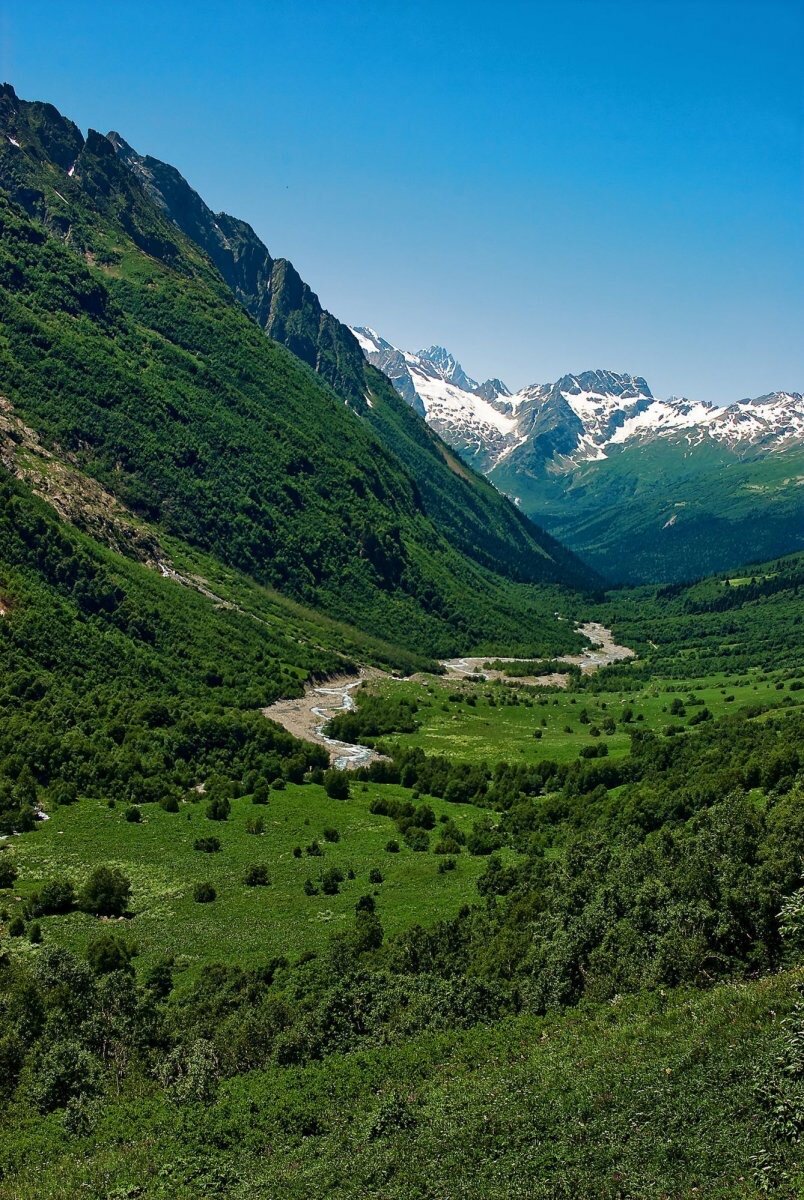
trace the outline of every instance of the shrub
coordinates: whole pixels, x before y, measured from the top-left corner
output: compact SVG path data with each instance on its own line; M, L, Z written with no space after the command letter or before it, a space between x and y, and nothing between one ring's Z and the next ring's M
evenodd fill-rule
M21 916L15 916L11 921L9 925L8 932L10 937L20 937L24 935L25 931L25 923Z
M333 828L325 828L323 831L324 840L330 843L336 843L340 841L340 835L338 830Z
M438 873L442 874L456 869L456 858L448 857L441 860L438 865Z
M40 923L37 921L33 921L29 927L28 934L29 941L33 944L40 944L42 941L42 931Z
M249 817L246 822L246 831L251 834L256 835L261 835L264 833L265 823L262 817Z
M135 805L130 805L125 811L124 816L126 821L130 823L141 823L142 819L142 814L140 808Z
M199 837L193 842L193 848L198 851L206 853L213 853L221 851L221 843L218 837L215 836Z
M252 864L246 868L244 876L244 882L246 886L267 886L270 882L269 874L266 866L262 864Z
M206 815L210 820L221 821L226 821L230 815L231 805L227 796L219 796L212 799L208 804L206 808Z
M400 847L398 841L394 839L390 839L385 846L385 850L390 853L397 853L400 851Z
M326 793L330 798L337 799L348 799L350 794L349 778L346 772L335 769L330 769L325 772L324 777L324 786Z
M13 859L7 851L0 853L0 888L4 889L11 888L19 875Z
M116 935L109 933L103 933L88 944L87 951L87 960L94 973L98 975L108 974L115 971L123 971L127 973L134 973L130 962L135 953L129 945Z
M313 840L306 848L306 854L309 856L318 857L323 856L324 852L317 841L318 840Z
M339 885L343 882L344 878L343 872L338 867L331 867L324 872L321 879L321 890L326 895L336 895L339 891Z
M195 885L193 889L193 899L198 903L210 903L216 900L217 894L215 887L209 882L200 882Z
M98 1094L102 1086L102 1074L100 1062L76 1041L62 1040L45 1044L38 1058L32 1075L31 1098L35 1107L43 1114L65 1106L74 1097Z
M179 804L178 800L174 795L163 799L160 803L160 807L165 811L169 813L177 813L179 810Z
M270 788L266 781L262 780L255 785L252 796L252 803L259 805L267 805L269 801Z
M30 916L34 917L67 913L74 907L76 900L75 888L70 880L65 877L58 877L45 883L39 892L33 894L28 902L27 909Z
M309 878L304 881L303 888L306 895L310 896L314 896L318 894L318 888Z
M92 872L79 897L79 906L83 911L102 916L120 916L125 913L130 897L131 889L130 880L117 868L99 866Z
M302 848L299 846L294 847L292 852L294 858L298 859L302 857Z
M418 852L426 852L429 847L429 837L427 831L416 826L411 826L406 831L404 835L404 840L411 850Z
M435 855L456 855L460 853L461 847L459 843L452 837L448 835L441 838L434 848Z
M384 878L381 872L378 868L372 868L369 872L368 879L371 884L381 884L384 882Z

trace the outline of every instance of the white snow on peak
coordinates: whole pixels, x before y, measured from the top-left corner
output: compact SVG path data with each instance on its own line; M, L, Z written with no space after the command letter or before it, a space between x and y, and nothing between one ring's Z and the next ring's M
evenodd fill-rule
M544 434L558 469L570 469L575 463L605 460L609 447L664 438L685 440L691 447L712 439L738 451L750 447L762 451L800 444L804 438L804 398L800 393L778 392L720 407L675 396L663 400L653 396L644 379L607 370L565 376L556 383L533 384L512 395L497 378L477 386L451 354L438 345L417 353L399 350L368 326L352 330L367 358L386 373L402 396L451 444L486 472Z
M350 331L357 340L360 345L362 352L367 356L378 351L380 339L374 332L367 327L355 328L350 326Z
M15 138L10 135L7 135L8 141L14 146L20 149L20 144Z

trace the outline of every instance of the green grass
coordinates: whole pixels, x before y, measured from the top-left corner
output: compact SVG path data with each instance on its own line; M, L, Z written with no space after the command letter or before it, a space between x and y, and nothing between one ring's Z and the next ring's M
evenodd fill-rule
M458 683L436 679L426 682L389 680L373 686L389 697L417 701L420 727L412 733L390 735L385 741L468 762L494 762L502 760L527 763L549 759L561 763L576 759L582 747L605 741L611 757L623 757L630 750L630 731L639 727L662 732L670 724L686 727L693 715L706 706L715 718L737 711L745 705L776 705L790 692L777 689L778 675L751 670L739 676L721 674L686 680L657 678L637 691L573 692L556 689L540 694L506 684ZM616 732L593 737L589 731L593 726L601 729L606 717L617 721ZM673 716L668 709L676 696L685 704L685 716ZM625 726L619 722L626 707L633 711L633 721ZM502 697L516 697L516 704L501 705ZM589 725L580 721L583 709L590 716ZM461 702L449 701L447 696L461 693ZM690 705L686 697L693 696L702 703ZM535 729L543 732L540 740L534 737ZM474 697L474 706L466 702Z
M179 1110L145 1085L111 1100L92 1132L76 1140L66 1133L60 1112L34 1121L22 1103L9 1113L0 1158L2 1200L71 1200L78 1195L165 1200L196 1200L201 1196L225 1196L233 1200L364 1200L453 1200L624 1200L752 1200L764 1194L790 1200L804 1187L800 1154L758 1092L762 1081L785 1090L777 1060L787 1018L802 978L800 971L710 990L622 998L598 1009L537 1017L523 1016L465 1031L443 1031L293 1069L276 1067L227 1080L208 1109Z
M115 864L132 880L134 918L113 925L139 946L142 968L160 954L178 953L190 968L214 961L249 965L275 955L297 956L303 952L322 950L332 932L351 927L356 899L368 892L376 892L377 910L387 934L454 914L461 905L476 899L475 882L486 862L461 853L455 870L438 875L439 855L410 851L389 818L369 813L369 802L378 795L411 799L409 790L391 785L352 785L352 797L345 801L329 799L320 785L288 785L284 791L273 791L268 806L256 806L247 798L234 800L228 822L207 819L204 801L183 804L178 814L167 813L157 805L142 806L142 824L127 823L121 804L110 810L103 801L85 799L70 807L59 808L35 831L15 839L15 857L21 871L15 894L24 898L48 879L65 874L80 884L93 863ZM100 929L97 919L78 913L42 918L45 941L57 940L80 953ZM331 865L356 872L336 896L307 896L302 889L306 878L315 881ZM468 831L480 811L471 805L448 804L435 798L429 801L438 818L443 812ZM272 881L266 888L243 885L244 869L252 863L265 863ZM216 902L201 905L192 898L194 884L209 880L217 890ZM217 835L223 848L212 854L193 850L194 839ZM294 846L306 847L315 839L325 851L323 857L293 857ZM245 821L252 816L265 819L264 835L248 834ZM328 844L322 834L326 827L338 829L341 841ZM371 886L367 875L372 868L380 868L385 882ZM392 837L400 843L399 853L386 852L385 846ZM431 835L432 846L437 840L437 826Z

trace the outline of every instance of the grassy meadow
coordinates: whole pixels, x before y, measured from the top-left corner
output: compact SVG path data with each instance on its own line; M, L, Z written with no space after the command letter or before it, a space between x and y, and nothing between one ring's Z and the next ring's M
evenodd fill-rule
M752 705L775 706L790 696L788 672L769 673L751 669L740 675L717 674L686 680L656 678L637 690L567 691L557 688L542 692L510 682L457 681L434 677L407 681L387 680L369 685L370 691L394 702L402 700L415 703L418 728L412 732L389 734L382 744L422 748L425 752L474 763L501 761L531 763L547 759L562 763L577 759L583 747L606 743L610 757L623 757L629 752L631 731L637 727L664 733L670 725L679 733L705 709L716 719Z
M178 813L165 812L158 804L143 805L140 824L125 820L125 806L89 799L58 809L34 831L14 838L15 859L21 872L12 900L7 892L4 903L20 904L47 880L64 874L80 886L91 864L117 865L132 882L132 918L113 921L140 952L136 962L140 971L161 954L179 955L179 965L191 969L212 961L251 965L279 954L294 957L323 949L331 933L352 924L356 899L367 893L375 894L378 914L388 935L453 914L476 898L475 883L486 863L465 853L457 855L455 870L438 873L440 857L431 852L438 838L438 819L443 813L467 832L480 813L474 806L429 799L437 820L428 853L411 851L388 817L368 811L374 797L410 799L411 791L398 786L354 783L348 800L330 799L320 784L289 785L272 793L268 805L254 805L249 797L234 799L228 821L209 820L203 798L182 804ZM77 912L41 918L45 943L53 939L80 953L99 930L98 918ZM308 879L318 886L324 870L338 866L345 877L336 895L305 895L304 884ZM247 866L265 864L271 882L266 886L248 886L243 882ZM199 903L192 898L195 884L210 882L218 895L212 903ZM196 839L218 837L222 849L211 853L193 849ZM256 819L264 822L263 833L248 832L247 823ZM384 882L372 884L368 872L379 869ZM339 841L327 842L323 830L337 830ZM323 854L310 856L305 849L316 841ZM19 939L20 951L34 951L27 941ZM398 853L385 850L390 840L398 842Z

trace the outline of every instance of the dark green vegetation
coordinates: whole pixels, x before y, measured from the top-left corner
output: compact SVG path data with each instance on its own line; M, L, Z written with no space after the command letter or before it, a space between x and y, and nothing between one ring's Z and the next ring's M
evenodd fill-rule
M531 473L504 464L491 474L499 488L521 498L523 509L610 580L629 583L690 580L741 564L803 548L801 480L804 473L804 450L799 446L734 451L723 443L703 442L691 452L686 440L661 438L652 442L609 447L605 459L581 464L569 474L549 473L542 464Z
M274 260L249 225L224 213L214 214L174 167L148 156L139 155L113 132L108 136L121 159L142 183L146 192L187 237L209 256L239 303L270 336L283 344L318 373L362 416L414 477L422 505L454 547L493 572L526 581L560 578L579 587L594 581L592 572L584 572L561 545L535 527L478 475L466 467L400 397L385 375L367 363L350 329L321 307L317 297L286 259ZM556 565L544 563L545 550Z
M431 497L369 425L368 412L357 414L291 352L269 339L239 305L208 258L167 219L103 137L92 132L87 139L49 107L21 102L6 88L0 107L0 125L21 144L0 143L0 182L11 196L2 200L0 381L17 415L141 518L291 596L429 654L487 643L489 638L526 641L555 603L555 594L525 586L592 581L580 564L528 522L484 481L450 461L448 452L399 401L399 413L431 451L424 471ZM556 648L572 639L552 630Z
M0 496L0 1198L395 1197L602 1197L614 1199L800 1195L804 1117L800 964L804 946L800 558L765 565L749 577L616 593L598 601L566 590L581 568L520 519L366 374L372 407L333 372L344 360L310 335L316 299L271 259L272 329L314 362L318 375L248 317L204 247L175 226L104 137L83 137L47 105L23 105L5 88L0 114L20 146L2 143L0 397L0 451L8 471ZM332 770L324 747L301 742L262 716L263 706L361 662L418 676L384 683L334 723L341 736L383 739L390 755L351 775ZM547 693L520 681L451 683L429 674L435 653L553 655L578 648L573 620L600 619L641 656ZM341 337L319 312L320 338ZM460 736L436 747L439 726Z

